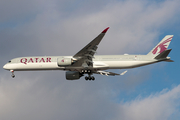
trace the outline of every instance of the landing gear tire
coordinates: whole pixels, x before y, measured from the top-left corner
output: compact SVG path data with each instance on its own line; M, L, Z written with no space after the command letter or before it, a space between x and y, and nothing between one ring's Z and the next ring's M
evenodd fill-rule
M86 73L90 74L91 72L91 70L85 69L80 71L82 72L80 73L84 73L82 74Z
M85 79L86 80L90 79L86 76Z
M11 75L13 79L15 76L15 75Z
M10 70L12 74L13 75L11 75L13 79L15 77L14 72L14 70Z
M94 76L90 77L92 76L87 77L86 75L85 80L91 80L89 81L93 80L94 82L95 78Z

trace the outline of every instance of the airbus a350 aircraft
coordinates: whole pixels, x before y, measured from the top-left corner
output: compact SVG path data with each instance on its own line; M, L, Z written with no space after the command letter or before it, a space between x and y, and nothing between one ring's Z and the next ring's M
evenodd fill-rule
M172 39L173 35L168 35L163 38L147 55L127 55L129 54L121 55L99 55L95 56L96 51L100 42L109 28L109 27L105 29L93 40L77 53L73 56L43 56L23 57L15 58L11 60L6 64L2 67L7 70L9 70L12 74L13 79L15 77L14 72L15 71L22 71L43 70L62 70L66 71L66 79L69 80L75 80L79 79L86 74L88 75L84 78L87 80L95 80L95 78L91 75L94 74L99 74L108 76L123 75L128 71L125 71L120 74L104 71L102 70L113 69L125 69L138 67L147 65L163 61L172 62L174 62L169 58L171 57L167 57L171 50L172 49L167 49Z

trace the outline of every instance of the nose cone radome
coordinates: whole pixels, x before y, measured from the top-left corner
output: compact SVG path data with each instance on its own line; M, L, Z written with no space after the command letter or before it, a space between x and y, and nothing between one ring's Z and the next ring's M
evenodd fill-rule
M6 64L2 67L7 70L8 69L8 65Z

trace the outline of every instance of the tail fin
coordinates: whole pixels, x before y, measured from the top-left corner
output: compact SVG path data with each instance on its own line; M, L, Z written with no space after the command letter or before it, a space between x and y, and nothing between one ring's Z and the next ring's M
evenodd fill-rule
M154 48L146 55L157 56L164 51L167 50L168 47L173 37L173 35L166 35Z

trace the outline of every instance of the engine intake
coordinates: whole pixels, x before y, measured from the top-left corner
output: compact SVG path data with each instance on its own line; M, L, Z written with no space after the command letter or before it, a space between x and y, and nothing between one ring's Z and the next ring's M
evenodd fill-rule
M75 71L67 71L66 74L66 79L69 80L77 80L81 78L79 77L83 77L82 76L79 72Z

